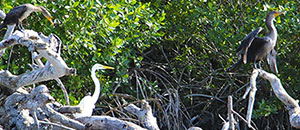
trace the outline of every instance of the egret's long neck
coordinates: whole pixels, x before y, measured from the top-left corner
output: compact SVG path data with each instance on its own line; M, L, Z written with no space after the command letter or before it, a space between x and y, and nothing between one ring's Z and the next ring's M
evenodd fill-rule
M276 42L277 38L277 31L274 25L273 20L274 18L267 17L266 22L266 24L269 30L270 30L270 34L268 35L272 40Z
M96 69L92 69L92 74L91 75L95 85L95 90L93 96L92 94L92 98L94 102L95 103L96 103L100 94L100 83L98 79L99 78L97 78L95 73Z

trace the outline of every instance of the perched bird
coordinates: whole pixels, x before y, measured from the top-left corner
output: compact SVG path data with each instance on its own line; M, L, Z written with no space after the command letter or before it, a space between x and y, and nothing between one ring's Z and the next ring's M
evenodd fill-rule
M92 68L91 76L94 82L95 86L95 90L93 95L91 96L85 96L80 102L78 106L81 107L81 113L75 113L74 116L76 118L87 116L91 116L94 108L95 108L95 104L97 101L100 94L100 83L95 74L96 70L101 69L114 69L113 67L105 66L104 66L100 64L95 64Z
M31 4L25 4L15 7L8 12L10 13L7 13L5 18L3 22L0 26L0 30L1 29L7 25L9 25L16 24L20 30L24 30L23 26L22 25L22 21L28 17L32 12L42 12L42 13L51 23L53 26L53 23L51 19L52 17L51 15L44 7L40 6L35 6Z
M277 36L278 34L273 22L274 18L278 16L284 13L285 12L274 11L270 11L267 15L265 23L270 32L269 33L269 34L264 37L256 37L256 35L263 29L260 27L250 33L242 40L241 44L238 48L237 50L237 54L240 55L240 59L233 65L226 70L229 71L233 71L239 66L243 63L245 64L248 62L254 62L254 68L261 68L261 60L262 60L267 57L267 61L271 69L274 73L278 73L276 62L277 46L276 42L277 40Z

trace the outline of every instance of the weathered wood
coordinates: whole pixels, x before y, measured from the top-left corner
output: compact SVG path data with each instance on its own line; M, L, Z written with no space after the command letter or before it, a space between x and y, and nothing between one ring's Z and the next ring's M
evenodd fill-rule
M261 70L260 69L258 70L261 77L268 80L271 84L273 91L279 100L283 102L285 105L287 110L289 111L290 121L291 126L295 127L296 128L300 128L300 108L297 101L290 96L289 95L285 90L282 85L280 79L275 75L271 73L265 72L267 71Z
M5 39L0 42L0 47L1 49L6 48L10 46L18 44L23 45L29 48L30 51L36 50L40 55L42 57L46 58L50 63L42 68L30 71L20 75L14 75L7 71L1 70L0 73L0 84L1 86L5 86L14 91L20 87L23 86L29 85L43 81L45 81L58 78L67 75L71 74L75 72L75 69L69 68L64 61L56 51L56 48L59 41L54 35L50 35L49 37L46 37L42 34L38 34L38 33L31 30L24 30L23 32L17 31L11 36L9 38Z
M81 123L80 122L73 119L71 119L68 117L60 113L55 111L55 110L50 107L50 104L46 104L46 105L42 107L42 109L50 119L54 121L59 122L65 126L76 129L86 129L85 125Z
M66 130L76 130L59 124L49 122L41 121L40 122L40 123L50 125L57 127L57 129L62 128Z
M256 80L258 75L265 79L267 79L270 83L275 94L277 98L285 104L286 108L289 112L290 118L290 125L296 128L300 128L300 108L298 104L298 101L292 98L285 90L282 85L280 80L276 75L272 74L260 69L254 69L251 76L250 81L251 91L249 95L249 101L247 115L247 122L249 127L250 127L252 111L253 111L253 106L255 97L256 87Z
M90 117L83 117L77 118L75 119L85 124L91 124L90 130L91 129L95 129L112 130L147 130L133 123L125 121L119 120L119 119L108 116L92 116Z
M57 81L59 85L63 92L65 98L66 104L66 105L70 105L69 97L66 89L64 85L60 79L58 78L54 79ZM32 61L35 61L38 65L39 68L43 68L45 66L41 60L39 59L42 58L41 56L36 53L38 52L32 52L32 59L35 59ZM56 52L60 54L61 44L61 42L58 47L59 51ZM48 61L47 64L49 63Z
M16 129L36 129L37 124L37 118L35 121L34 118L30 116L30 111L35 111L42 106L46 105L45 104L54 100L54 98L48 93L49 91L46 86L42 85L39 86L29 93L21 89L10 96L7 99L4 106L7 113L10 126L16 126Z
M142 106L143 107L139 108L133 104L131 104L124 108L126 110L131 113L136 115L141 122L144 127L150 130L159 130L159 127L158 127L156 118L153 116L151 107L144 99L142 102Z
M86 129L87 127L83 124L75 120L69 118L53 110L50 106L49 102L53 102L54 98L49 94L49 91L46 86L42 85L40 85L29 93L21 89L18 89L18 91L14 93L10 96L7 99L5 103L5 109L8 114L8 118L10 126L17 126L14 128L19 129L36 129L40 126L41 129L42 127L39 123L39 119L44 119L46 117L54 121L56 121L60 123L62 127L68 126L66 128L82 129ZM44 115L38 114L36 114L36 112L40 113L44 113ZM29 116L31 111L31 114L34 116ZM45 116L43 117L40 116Z
M255 99L256 91L257 91L256 84L256 80L258 76L259 73L257 69L254 69L252 72L252 74L250 78L250 88L251 90L249 94L249 98L248 107L246 119L247 121L248 127L251 127L251 120L253 109Z
M191 127L187 130L202 130L202 128L198 127Z
M133 123L106 116L101 116L83 117L76 120L70 118L60 113L61 112L70 112L72 113L81 111L79 107L62 107L61 104L57 104L54 99L49 93L49 91L46 86L40 85L32 90L24 89L22 87L44 81L55 79L62 85L58 77L75 73L75 69L69 68L60 55L60 49L61 42L59 38L55 35L44 36L43 34L30 30L23 30L22 32L17 31L12 35L8 35L5 39L0 42L0 52L11 46L17 45L22 45L28 48L29 51L36 55L38 67L32 64L33 70L20 75L16 75L4 70L0 70L0 87L3 88L9 89L12 94L5 101L4 107L0 108L1 118L5 118L9 121L5 125L5 129L43 129L47 128L64 129L115 129L126 129L143 130L143 128ZM155 116L153 117L151 108L146 101L141 110L145 110L144 114L146 118L142 120L145 127L153 129L158 129ZM48 60L45 65L38 59L43 57ZM148 124L146 120L155 121L155 124ZM7 28L12 30L15 30L13 26ZM0 9L0 16L2 13ZM59 113L55 110L61 111ZM30 91L30 93L26 91Z
M75 106L62 106L64 107L60 107L57 111L61 113L80 113L81 111L81 107Z
M229 123L229 127L232 129L230 130L235 130L235 124L234 126L235 120L232 112L233 110L232 96L228 96L228 105L227 103L228 107L228 111Z

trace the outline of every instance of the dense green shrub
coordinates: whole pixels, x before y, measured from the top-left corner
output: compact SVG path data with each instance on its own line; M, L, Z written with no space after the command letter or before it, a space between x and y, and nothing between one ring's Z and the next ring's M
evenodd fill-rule
M252 64L242 65L232 76L224 71L237 60L235 51L243 38L250 32L258 27L264 28L260 36L264 36L267 32L264 20L269 10L286 10L286 14L276 18L275 25L279 34L278 41L278 61L279 77L289 93L295 98L299 98L298 93L300 89L299 57L300 25L299 2L280 0L275 2L267 1L210 1L202 0L198 1L186 0L163 1L147 0L138 1L134 0L109 1L97 0L88 0L75 1L71 0L43 1L15 0L17 1L1 0L0 8L7 12L13 7L27 2L44 6L52 13L56 26L52 26L40 13L35 13L23 22L25 28L41 32L46 34L55 33L63 40L62 56L69 66L77 69L77 75L62 78L65 85L68 90L72 105L76 104L89 92L93 92L94 85L90 77L90 69L95 62L115 67L115 70L98 72L98 76L102 85L102 93L106 94L108 103L114 101L113 95L115 91L132 95L138 99L148 99L155 98L161 101L152 103L154 114L158 117L159 125L162 129L184 129L194 125L203 127L205 129L221 129L222 121L218 118L218 114L226 117L226 100L228 95L233 95L235 104L234 108L237 112L244 113L247 108L247 100L240 100L251 72ZM259 81L254 117L254 121L260 129L268 127L272 129L290 128L289 124L280 119L288 119L282 103L277 99L271 91L269 83L264 80ZM23 73L31 68L26 64L31 62L30 55L26 49L18 46L14 48L10 70L15 74ZM60 102L64 103L63 94L55 81L45 82L53 94ZM9 55L9 50L1 59L0 69L6 69ZM267 65L263 62L263 68L269 72ZM3 28L1 35L6 32ZM105 103L100 101L98 105ZM115 102L111 105L118 105Z

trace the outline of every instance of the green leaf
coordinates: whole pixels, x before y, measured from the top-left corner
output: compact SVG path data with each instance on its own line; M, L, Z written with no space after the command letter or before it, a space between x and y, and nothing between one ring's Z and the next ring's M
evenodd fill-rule
M74 7L74 8L78 6L80 3L80 1L75 2L72 6Z

